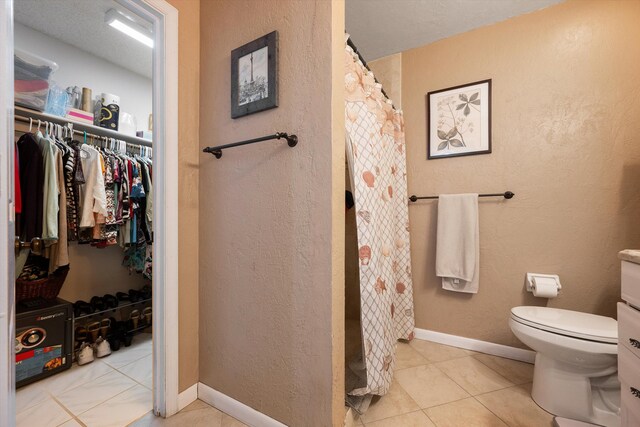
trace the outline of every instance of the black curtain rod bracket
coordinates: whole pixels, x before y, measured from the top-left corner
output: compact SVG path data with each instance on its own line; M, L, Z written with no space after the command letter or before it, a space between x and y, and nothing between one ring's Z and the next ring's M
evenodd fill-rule
M222 157L222 150L224 149L266 141L276 139L286 139L289 147L295 147L298 142L298 137L294 134L289 135L289 134L282 132L276 132L275 134L243 141L212 147L207 147L203 149L203 152L212 154L218 159Z
M514 197L515 195L516 194L510 191L505 191L507 192L501 193L479 194L478 197L503 197L506 199L510 199ZM408 198L412 202L416 202L417 200L424 199L437 199L440 197L438 196L426 196L420 197L413 195Z

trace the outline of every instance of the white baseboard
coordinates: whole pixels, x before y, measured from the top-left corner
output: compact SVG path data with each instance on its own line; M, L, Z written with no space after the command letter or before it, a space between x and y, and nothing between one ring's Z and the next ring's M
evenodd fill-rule
M178 412L184 408L195 401L198 397L198 384L196 383L191 386L182 392L178 396Z
M286 425L226 395L202 383L198 383L197 393L199 399L221 411L252 427L286 427Z
M520 361L533 364L535 360L535 351L522 349L504 345L453 335L443 333L424 329L415 328L415 338L475 351Z

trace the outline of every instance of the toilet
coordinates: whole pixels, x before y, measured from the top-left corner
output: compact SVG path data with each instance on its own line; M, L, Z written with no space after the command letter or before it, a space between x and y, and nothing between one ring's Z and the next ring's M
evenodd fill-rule
M592 423L609 427L618 427L620 423L619 411L620 403L620 384L617 377L617 343L618 339L617 320L608 317L554 308L529 306L520 306L511 309L509 324L517 338L536 352L532 393L532 398L540 407L557 416Z

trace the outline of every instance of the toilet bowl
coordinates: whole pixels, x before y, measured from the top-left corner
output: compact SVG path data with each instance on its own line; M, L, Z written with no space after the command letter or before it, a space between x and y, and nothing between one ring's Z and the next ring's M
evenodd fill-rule
M536 352L532 393L533 400L545 410L555 415L610 427L618 427L620 423L619 413L620 401L620 384L617 377L617 321L612 318L567 310L543 307L523 306L512 308L509 322L511 329L517 338Z

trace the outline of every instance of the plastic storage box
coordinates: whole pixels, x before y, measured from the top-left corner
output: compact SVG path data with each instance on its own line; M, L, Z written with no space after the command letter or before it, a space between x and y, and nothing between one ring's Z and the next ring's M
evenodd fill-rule
M46 105L52 74L58 69L58 65L54 62L19 49L15 49L14 60L14 68L15 78L14 82L15 98L15 104L40 111L44 111Z

